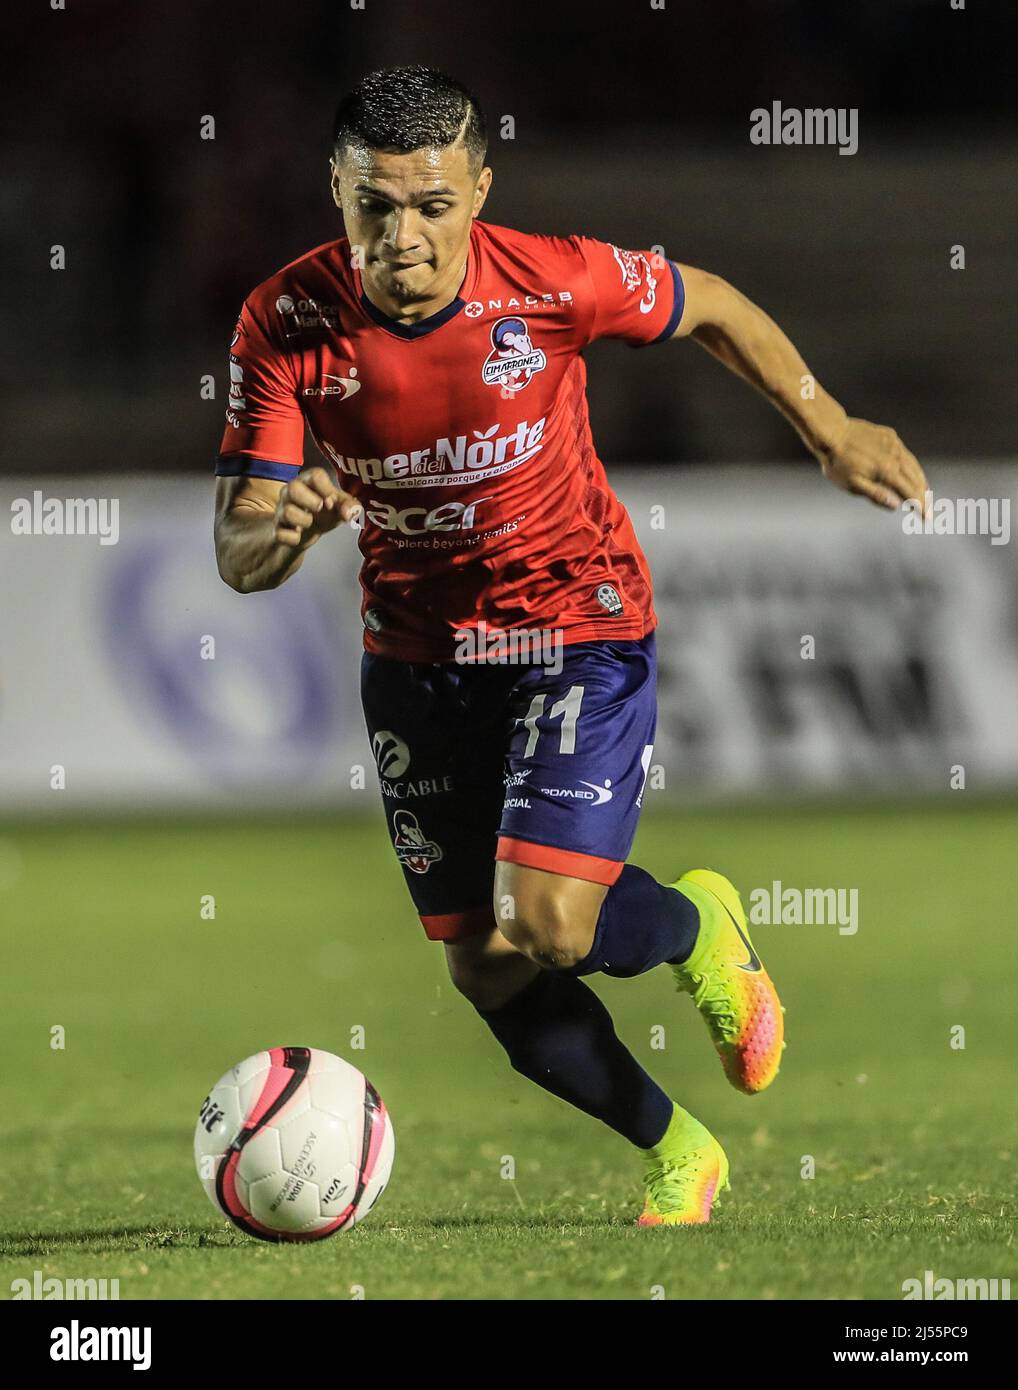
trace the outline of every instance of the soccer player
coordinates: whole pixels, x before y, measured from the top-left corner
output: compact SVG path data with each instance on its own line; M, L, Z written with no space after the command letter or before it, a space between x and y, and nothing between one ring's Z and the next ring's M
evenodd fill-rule
M601 337L640 346L692 337L765 395L790 420L832 483L890 509L926 493L923 471L892 430L852 418L824 389L803 400L804 361L777 325L733 287L703 270L588 238L525 234L479 220L492 181L481 109L463 85L430 69L409 66L370 73L338 106L330 179L347 235L313 249L262 283L245 302L232 339L229 410L217 468L216 554L223 579L241 593L273 588L295 575L310 547L345 522L356 528L362 559L362 701L392 842L428 938L443 942L452 978L524 1076L616 1130L642 1152L646 1193L642 1225L704 1223L729 1173L724 1150L703 1124L669 1098L618 1039L607 1009L582 977L598 972L628 978L665 964L704 1018L730 1083L751 1095L774 1081L783 1048L782 1005L750 939L738 891L721 873L693 868L668 886L627 860L635 832L655 734L655 618L649 572L629 518L608 483L589 431L582 350ZM305 422L327 464L304 467Z

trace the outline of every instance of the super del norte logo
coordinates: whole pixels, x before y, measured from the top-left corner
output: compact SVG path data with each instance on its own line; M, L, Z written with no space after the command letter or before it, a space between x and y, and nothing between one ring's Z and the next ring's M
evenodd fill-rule
M384 488L417 487L425 478L429 486L456 485L497 476L522 464L537 454L542 447L546 416L532 424L524 420L506 434L497 435L498 423L486 431L473 431L473 437L463 434L452 439L442 438L423 448L405 452L396 452L382 458L364 458L342 455L327 441L323 442L325 450L339 471Z

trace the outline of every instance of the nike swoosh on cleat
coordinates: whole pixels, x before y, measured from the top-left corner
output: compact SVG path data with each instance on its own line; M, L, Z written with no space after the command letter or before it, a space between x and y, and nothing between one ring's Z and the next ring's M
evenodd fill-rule
M751 943L727 905L722 902L724 908L749 954L749 960L745 963L738 963L738 967L748 973L759 973L763 971L762 963Z

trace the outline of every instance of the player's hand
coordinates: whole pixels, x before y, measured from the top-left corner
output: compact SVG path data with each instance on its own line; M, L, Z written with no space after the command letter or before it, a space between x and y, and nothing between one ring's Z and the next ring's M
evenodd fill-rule
M303 471L284 488L279 496L274 518L275 538L278 543L294 547L306 547L323 534L334 529L343 522L355 521L363 511L356 498L336 485L325 468L319 466Z
M876 425L862 419L850 418L837 444L818 455L824 476L837 486L852 493L864 496L876 504L891 509L896 509L906 500L913 499L924 516L928 506L929 485L921 466L892 428Z

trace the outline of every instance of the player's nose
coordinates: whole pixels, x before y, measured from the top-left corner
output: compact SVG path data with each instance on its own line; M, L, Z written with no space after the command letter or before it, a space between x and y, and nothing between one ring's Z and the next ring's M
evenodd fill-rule
M402 209L394 215L386 240L387 245L396 251L402 252L412 251L419 246L418 226L415 209Z

